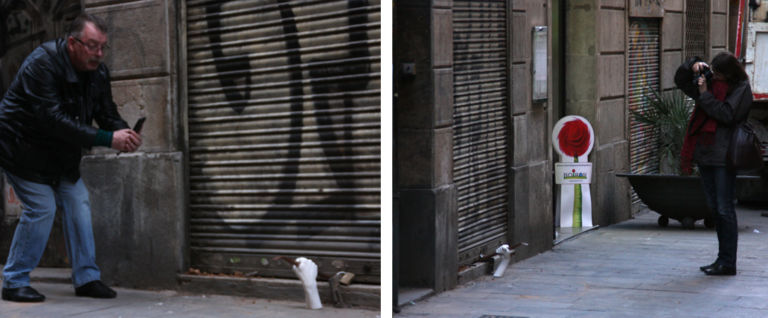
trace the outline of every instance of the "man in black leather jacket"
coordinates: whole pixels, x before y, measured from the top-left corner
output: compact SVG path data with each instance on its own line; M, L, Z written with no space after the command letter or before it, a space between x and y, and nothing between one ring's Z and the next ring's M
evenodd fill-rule
M104 22L90 14L81 14L72 24L66 38L47 42L38 47L27 57L0 103L0 164L23 206L23 212L15 233L3 274L2 300L38 303L46 298L31 287L29 273L37 266L46 245L58 205L61 209L68 256L72 265L72 278L77 297L114 298L116 293L100 281L100 269L95 263L95 252L88 192L80 178L79 167L83 149L98 146L110 147L125 152L135 151L142 143L140 135L130 129L118 113L112 98L109 71L102 61L107 46L107 32ZM98 123L99 129L92 126L93 119Z

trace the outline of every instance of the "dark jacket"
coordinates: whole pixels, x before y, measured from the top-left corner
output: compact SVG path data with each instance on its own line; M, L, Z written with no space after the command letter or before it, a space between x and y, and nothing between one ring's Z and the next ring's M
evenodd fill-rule
M715 132L714 142L710 144L697 143L694 153L694 161L703 166L726 166L726 155L730 142L734 127L747 119L753 99L751 88L748 79L735 85L731 85L724 101L719 101L708 91L700 94L697 86L694 82L693 64L700 59L694 58L685 62L679 67L675 76L675 81L678 87L687 95L695 100L697 105L710 117L717 121L717 128ZM707 87L711 87L710 82Z
M77 73L71 64L64 39L47 42L36 48L24 61L0 104L0 166L13 174L30 181L55 185L63 176L72 181L79 179L79 166L83 149L97 145L97 137L106 146L111 140L111 134L105 132L128 128L127 124L120 116L112 99L110 78L107 67L101 64L96 71ZM95 119L101 129L96 128L91 125Z

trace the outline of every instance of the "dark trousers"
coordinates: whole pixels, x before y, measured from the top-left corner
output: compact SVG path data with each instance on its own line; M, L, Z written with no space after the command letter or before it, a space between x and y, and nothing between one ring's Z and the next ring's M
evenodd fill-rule
M738 236L737 220L734 205L736 171L725 167L705 166L699 166L702 178L702 183L707 199L707 204L714 213L714 217L719 245L719 249L717 262L723 265L736 267L737 246Z

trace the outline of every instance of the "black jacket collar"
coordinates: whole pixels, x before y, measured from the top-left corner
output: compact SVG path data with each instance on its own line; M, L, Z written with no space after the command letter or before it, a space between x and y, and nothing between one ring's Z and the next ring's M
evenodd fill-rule
M52 56L53 60L64 72L66 81L70 83L78 83L79 81L77 74L71 62L67 49L67 41L63 38L57 39L46 42L41 46Z

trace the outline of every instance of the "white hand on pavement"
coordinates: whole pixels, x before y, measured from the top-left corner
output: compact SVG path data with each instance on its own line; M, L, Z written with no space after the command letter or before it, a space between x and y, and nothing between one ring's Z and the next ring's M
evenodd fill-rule
M316 280L318 269L316 264L312 260L302 257L300 257L295 260L298 265L293 265L292 269L302 282L304 287L305 295L305 300L308 308L313 309L320 309L322 306L320 299Z

